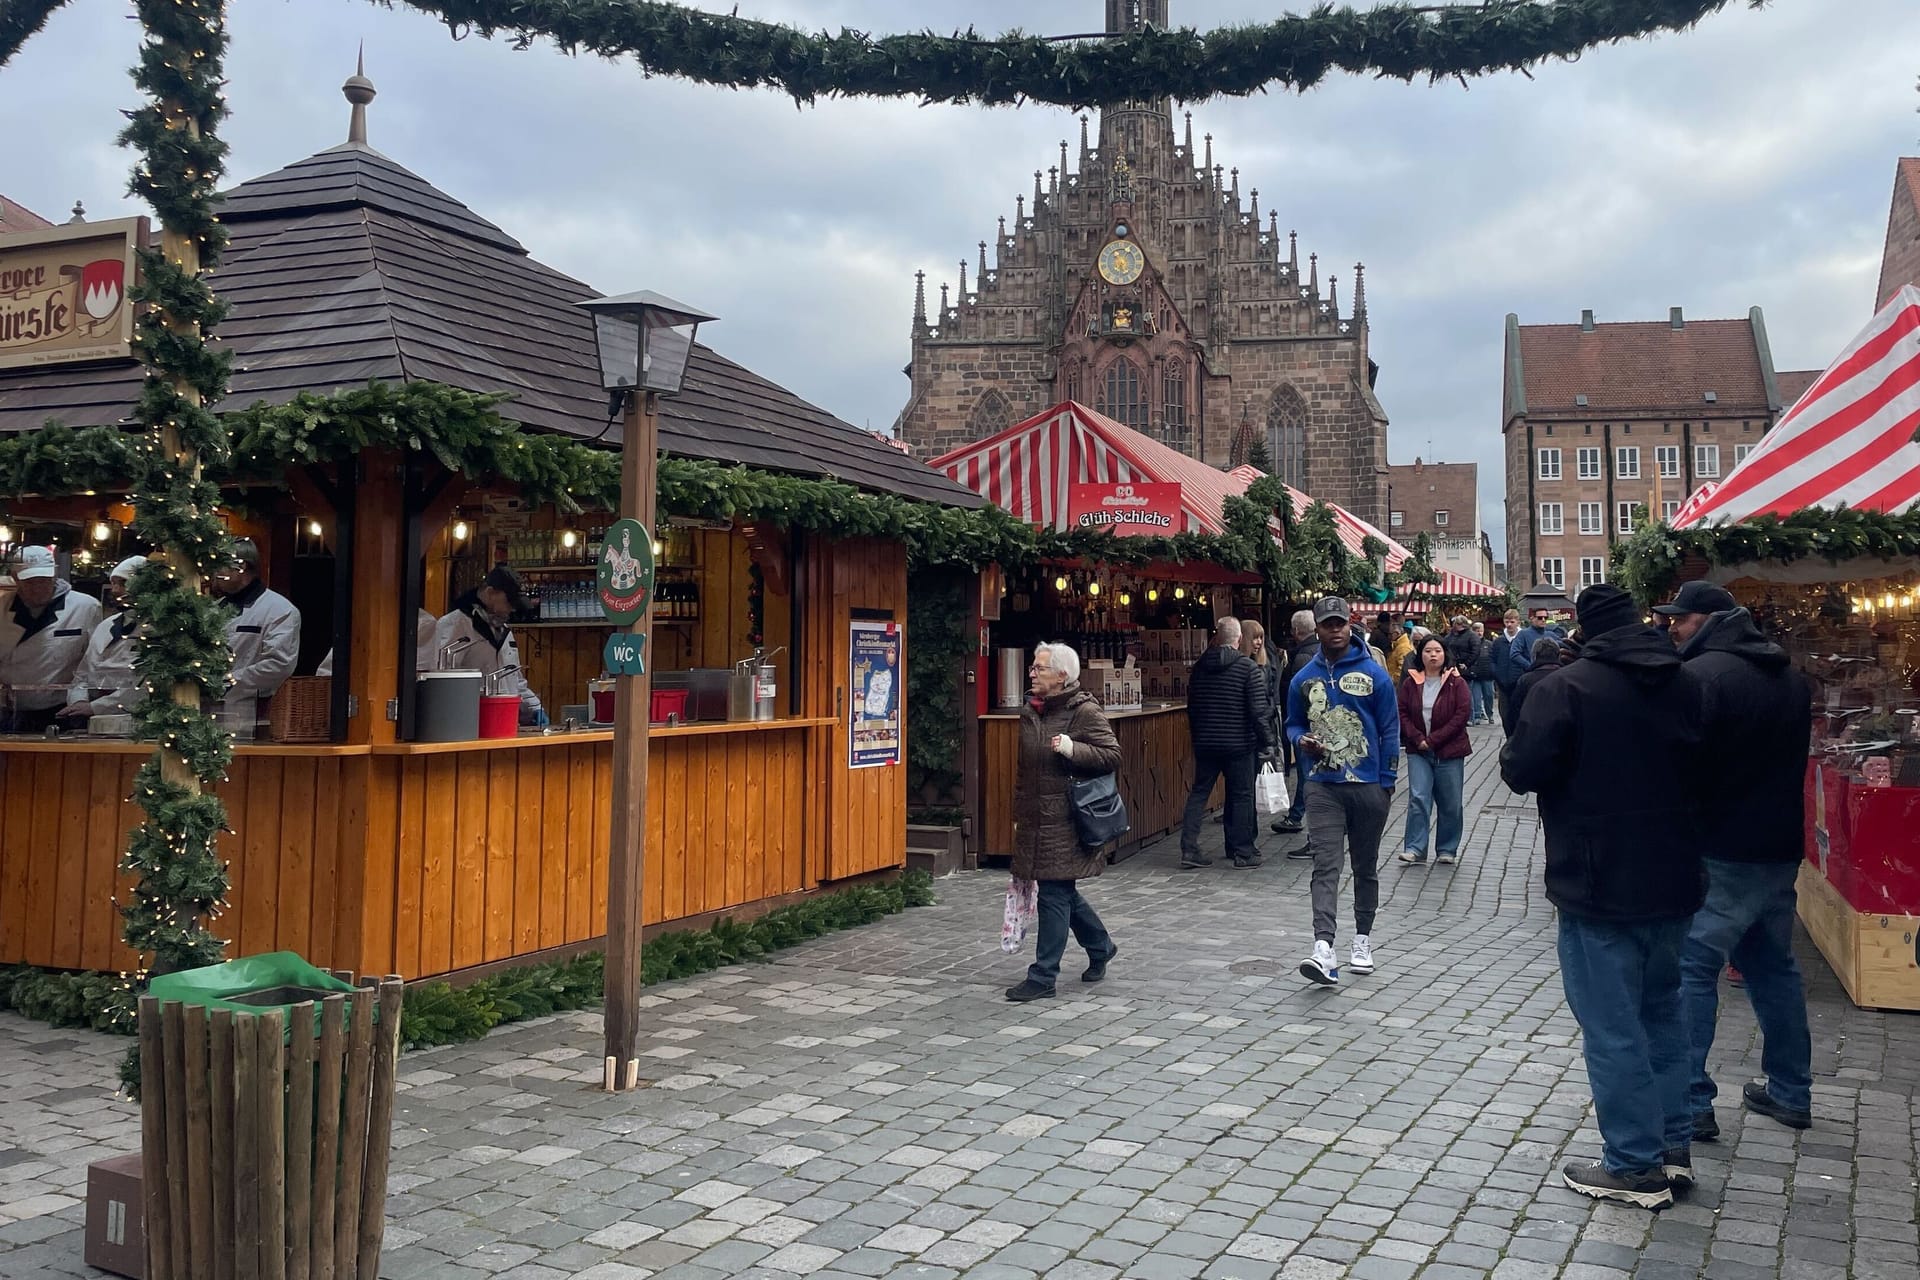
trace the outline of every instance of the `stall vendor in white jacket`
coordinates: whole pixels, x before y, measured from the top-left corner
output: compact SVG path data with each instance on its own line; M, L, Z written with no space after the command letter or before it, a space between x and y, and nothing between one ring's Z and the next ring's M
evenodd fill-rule
M67 582L58 578L54 551L44 546L22 547L14 568L15 596L10 606L0 614L0 683L12 690L13 731L38 732L50 726L67 699L67 692L90 635L101 619L101 605L94 598L72 590Z
M520 657L507 620L511 613L528 607L517 576L505 566L495 566L478 587L455 600L453 610L439 619L432 642L435 654L460 638L472 641L448 660L452 668L491 673L508 666L519 667ZM549 722L537 695L528 686L523 669L503 677L498 691L501 695L514 694L520 698L520 723L542 725Z
M251 703L257 720L265 717L261 703L279 689L294 670L298 658L301 615L287 598L267 588L259 577L259 549L249 538L233 542L231 563L211 577L212 592L233 612L225 631L232 658L232 685L223 705L236 712Z
M109 576L104 603L115 610L94 628L74 675L65 706L59 713L63 719L83 720L91 716L131 713L142 697L134 665L135 651L134 620L127 606L127 593L133 576L148 563L145 556L133 556L115 566Z

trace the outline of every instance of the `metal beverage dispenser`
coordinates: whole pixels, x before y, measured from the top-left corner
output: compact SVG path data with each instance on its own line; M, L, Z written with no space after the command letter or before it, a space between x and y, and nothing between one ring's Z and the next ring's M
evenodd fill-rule
M753 656L742 660L733 668L728 687L728 721L773 721L776 717L777 687L777 672L770 659L784 650L784 646L766 652L756 649Z
M997 661L999 699L998 704L1002 710L1020 710L1026 687L1025 675L1027 659L1025 650L1017 647L1003 647L998 650Z

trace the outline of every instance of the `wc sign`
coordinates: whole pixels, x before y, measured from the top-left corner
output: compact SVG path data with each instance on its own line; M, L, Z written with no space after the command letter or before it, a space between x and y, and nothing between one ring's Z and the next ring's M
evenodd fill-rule
M1107 531L1119 536L1169 536L1180 531L1182 486L1178 483L1132 482L1070 483L1068 497L1068 519L1070 528Z

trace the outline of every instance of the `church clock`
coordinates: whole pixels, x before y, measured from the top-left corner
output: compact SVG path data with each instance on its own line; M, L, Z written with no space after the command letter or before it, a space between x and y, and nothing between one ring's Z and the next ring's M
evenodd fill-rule
M1129 241L1116 239L1106 244L1098 255L1097 266L1101 277L1111 284L1120 285L1131 284L1141 276L1145 267L1144 255L1137 245Z

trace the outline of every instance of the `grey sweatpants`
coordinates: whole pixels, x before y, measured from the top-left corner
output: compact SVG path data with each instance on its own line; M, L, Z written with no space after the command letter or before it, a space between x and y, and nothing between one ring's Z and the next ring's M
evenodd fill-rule
M1313 863L1311 891L1314 936L1331 944L1336 939L1336 906L1344 852L1350 857L1353 874L1355 935L1370 935L1378 903L1378 854L1392 794L1376 783L1334 783L1310 781L1305 786L1308 841Z

